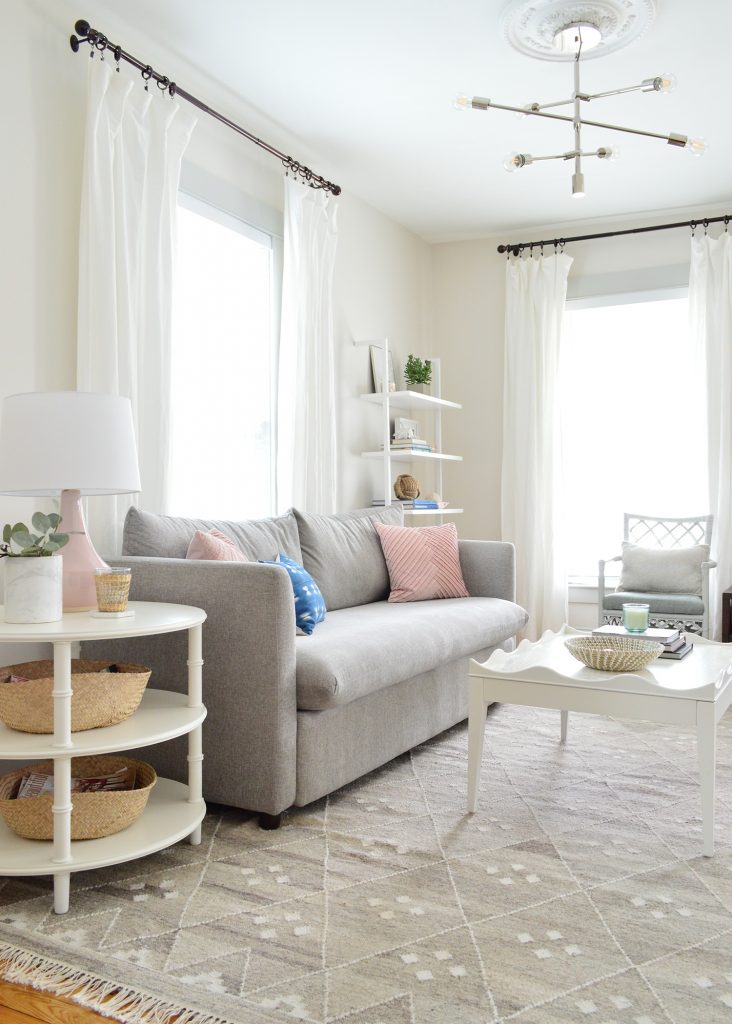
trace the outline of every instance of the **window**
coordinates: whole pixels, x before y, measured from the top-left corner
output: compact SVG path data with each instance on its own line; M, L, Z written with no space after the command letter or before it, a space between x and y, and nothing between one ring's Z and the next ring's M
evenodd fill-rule
M204 518L241 519L267 516L275 511L274 434L275 411L274 382L276 355L274 310L277 287L273 236L183 192L179 193L178 246L173 305L171 427L171 467L168 504L170 513Z
M689 349L686 296L671 291L670 297L630 296L568 302L564 320L561 374L564 464L564 516L568 571L572 582L595 584L598 560L620 554L624 511L661 516L680 516L708 511L702 389L697 383Z

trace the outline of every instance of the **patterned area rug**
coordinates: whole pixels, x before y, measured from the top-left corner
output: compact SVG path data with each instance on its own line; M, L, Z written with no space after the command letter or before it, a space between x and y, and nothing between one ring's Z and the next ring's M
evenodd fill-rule
M223 1020L235 1024L299 1021L357 1024L574 1024L714 1024L732 1021L732 716L719 727L717 853L712 860L701 858L695 737L671 728L571 714L568 745L559 746L559 713L501 706L489 710L479 813L465 815L467 730L460 726L308 809L293 813L281 831L266 833L238 812L214 808L206 820L202 847L182 845L143 860L72 878L71 911L64 917L53 916L48 879L0 880L0 961L19 949L8 970L13 977L62 991L82 985L81 1000L93 1006L120 985L123 991L104 1010L126 1021L163 1021L172 1009L187 1009L179 1023Z

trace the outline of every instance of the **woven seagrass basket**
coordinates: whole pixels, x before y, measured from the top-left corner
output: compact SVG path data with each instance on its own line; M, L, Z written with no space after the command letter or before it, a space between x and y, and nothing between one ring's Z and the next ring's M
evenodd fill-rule
M611 672L634 672L643 670L663 652L663 645L654 641L612 636L588 636L565 639L565 646L574 657L590 668Z
M137 771L133 790L121 791L72 793L71 840L82 840L106 837L127 828L142 814L151 791L157 780L156 772L149 764L118 755L98 755L72 759L71 772L73 777L107 774L131 765ZM48 794L19 800L11 797L18 781L28 770L28 766L0 775L0 814L9 828L21 837L29 839L48 840L53 838L52 804L54 795ZM32 764L33 770L53 770L53 761Z
M119 671L111 673L102 671L112 662L75 659L72 663L71 731L75 732L118 724L133 714L139 705L151 673L145 666L116 662ZM50 734L54 732L53 713L53 661L45 660L0 667L0 675L17 675L26 677L28 682L0 683L0 720L14 730L37 734Z

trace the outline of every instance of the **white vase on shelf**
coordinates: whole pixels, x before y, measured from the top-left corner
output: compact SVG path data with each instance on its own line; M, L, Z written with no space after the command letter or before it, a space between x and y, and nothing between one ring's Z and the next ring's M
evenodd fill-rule
M22 624L54 622L61 619L63 614L62 555L36 557L18 556L4 558L5 567L4 578L4 616L6 622Z

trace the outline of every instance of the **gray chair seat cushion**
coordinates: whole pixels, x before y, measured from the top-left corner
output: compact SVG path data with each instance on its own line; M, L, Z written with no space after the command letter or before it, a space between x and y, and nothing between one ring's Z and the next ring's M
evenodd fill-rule
M689 615L701 617L703 613L703 602L701 597L693 594L665 594L622 591L605 593L604 608L610 610L621 610L624 602L637 602L648 603L652 614L670 614Z
M524 609L512 602L494 598L477 597L394 604L382 602L330 611L311 636L296 638L297 705L299 710L321 710L344 704L451 661L499 644L515 635L525 624L528 617Z

